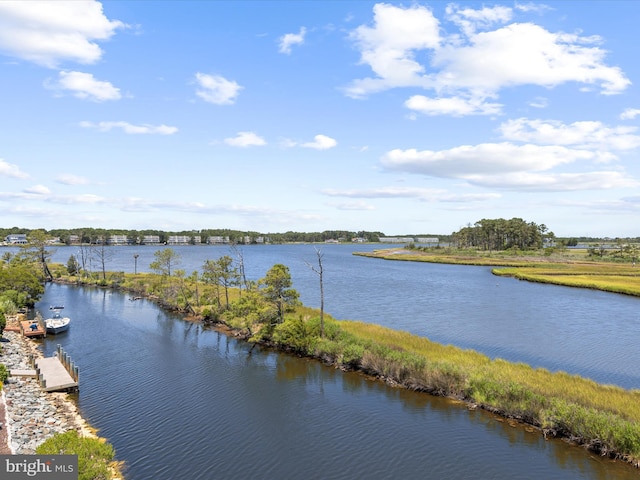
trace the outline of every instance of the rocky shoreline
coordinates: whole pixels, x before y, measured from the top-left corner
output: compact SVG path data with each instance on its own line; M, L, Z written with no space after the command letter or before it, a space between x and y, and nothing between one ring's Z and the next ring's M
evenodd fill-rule
M97 437L79 413L76 406L66 393L56 392L43 392L36 378L18 377L10 376L2 389L2 395L0 399L0 421L3 425L0 437L0 452L15 454L34 454L37 447L53 435L75 429L82 436ZM5 331L3 337L10 341L1 343L0 363L5 364L8 370L24 370L33 368L29 365L29 356L36 358L43 357L35 342L14 331Z

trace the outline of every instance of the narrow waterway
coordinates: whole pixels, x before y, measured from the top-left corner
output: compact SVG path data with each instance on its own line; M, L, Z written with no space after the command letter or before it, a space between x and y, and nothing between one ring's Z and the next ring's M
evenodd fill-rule
M308 266L317 261L315 249L319 248L323 256L326 311L339 319L360 320L411 332L441 343L477 350L493 358L498 357L556 371L560 370L590 378L600 383L618 385L628 389L640 389L640 298L590 290L532 283L493 276L490 267L481 267L381 260L354 256L351 252L385 248L380 245L255 245L240 247L248 278L258 280L276 263L283 263L290 268L295 288L300 292L303 303L316 308L320 303L318 277ZM105 269L113 271L148 271L155 252L165 247L110 247ZM229 246L173 246L181 262L176 266L188 274L200 269L206 260L226 255L236 258L236 253ZM53 248L53 261L65 264L70 256L78 253L77 247ZM95 263L90 267L94 271L100 270Z
M391 388L351 373L346 374L313 361L255 349L217 332L172 316L146 300L133 301L113 291L49 284L39 307L43 310L52 304L63 304L73 320L69 331L43 340L43 350L50 356L60 343L80 367L80 391L76 399L83 414L115 446L119 459L126 461L128 479L238 479L243 478L316 479L394 478L501 479L505 478L558 479L638 479L638 471L625 464L608 461L560 441L545 441L539 433L506 423L483 411L469 411L465 406L431 396Z

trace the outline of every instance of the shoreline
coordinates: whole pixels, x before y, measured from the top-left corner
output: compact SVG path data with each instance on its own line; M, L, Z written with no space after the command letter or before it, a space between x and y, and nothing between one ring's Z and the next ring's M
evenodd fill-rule
M190 315L176 306L171 305L154 295L120 285L101 286L97 285L79 285L101 288L115 289L126 294L135 294L156 303L160 308L167 309L181 314L184 321L197 322L243 341L256 344L266 348L316 360L339 369L363 374L391 386L413 390L466 403L470 409L480 408L501 417L530 427L537 428L545 438L550 437L561 439L599 455L623 462L640 469L640 459L632 453L628 454L606 443L598 436L590 436L557 421L553 415L548 423L530 415L520 407L513 409L507 404L501 406L498 398L488 401L467 396L464 389L458 389L447 371L432 370L435 377L430 377L423 381L414 376L401 364L401 360L388 359L383 356L379 358L370 355L366 362L344 362L341 358L326 351L314 354L297 348L292 344L285 344L263 339L253 342L249 341L250 333L243 328L237 328L221 319L212 320L198 314ZM585 414L577 419L591 422L606 414L608 410L601 411L589 404L585 406L577 400L569 398L567 406ZM523 401L518 395L531 393L534 404L537 390L531 392L525 387L510 383L506 385L481 382L476 385L481 393L487 393L479 387L489 388L488 393L494 392L490 388L505 387L507 394L512 393ZM53 282L78 286L78 284L64 279L57 279ZM559 407L548 406L550 414L556 415ZM405 351L392 346L388 347L394 351ZM403 335L407 332L395 331L399 335ZM436 375L444 375L440 380ZM565 397L558 397L559 402ZM625 418L618 419L624 423ZM538 372L532 370L529 374ZM506 400L513 400L510 396Z
M0 434L0 452L8 454L34 454L37 447L50 437L74 429L83 437L100 438L80 414L76 405L66 392L44 392L35 378L9 376L6 383L2 387L2 394L0 398L0 420L3 424ZM29 339L16 332L5 330L3 337L10 341L3 342L0 360L9 370L30 369L29 355L39 358L44 357L38 346ZM12 320L8 319L7 326L11 325Z

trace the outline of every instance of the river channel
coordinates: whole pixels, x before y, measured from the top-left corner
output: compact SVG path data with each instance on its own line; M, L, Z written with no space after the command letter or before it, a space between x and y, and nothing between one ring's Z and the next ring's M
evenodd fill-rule
M168 314L146 300L132 301L126 296L108 290L49 285L39 307L42 311L52 304L64 304L73 322L69 332L45 339L42 349L50 356L59 342L81 368L78 404L87 420L113 443L130 479L325 478L537 478L578 479L639 478L639 471L625 464L606 460L560 441L546 441L538 434L446 400L391 388L314 362L249 347L217 332ZM371 246L322 245L325 274L325 309L337 318L363 320L417 333L436 341L479 350L488 355L577 374L628 388L640 388L640 345L640 322L637 317L640 299L585 290L534 284L492 276L489 268L382 261L353 256L351 251L375 248ZM304 304L319 306L318 280L307 264L316 261L314 245L246 246L242 251L249 278L261 278L274 263L288 264ZM157 247L114 247L108 271L147 271ZM187 273L200 268L205 260L233 254L227 247L176 247ZM57 248L53 260L65 264L74 247Z

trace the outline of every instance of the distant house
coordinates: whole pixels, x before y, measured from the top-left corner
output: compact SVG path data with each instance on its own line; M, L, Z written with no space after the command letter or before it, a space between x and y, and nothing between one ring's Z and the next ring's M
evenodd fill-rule
M174 236L169 236L167 240L167 244L172 245L187 245L191 243L191 237L183 235L172 235Z
M11 244L26 244L28 243L26 234L10 234L5 237L5 239L6 243Z
M126 235L112 235L108 238L107 243L110 245L125 245L129 243Z
M230 240L228 236L209 236L207 239L207 243L210 244L227 244L231 241Z
M149 245L156 245L160 244L160 237L157 235L144 235L142 240L142 244Z

